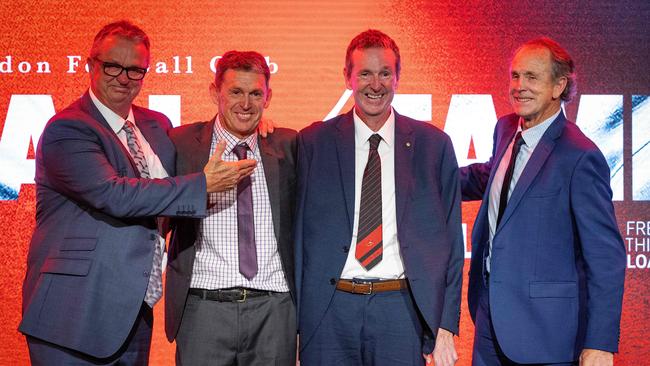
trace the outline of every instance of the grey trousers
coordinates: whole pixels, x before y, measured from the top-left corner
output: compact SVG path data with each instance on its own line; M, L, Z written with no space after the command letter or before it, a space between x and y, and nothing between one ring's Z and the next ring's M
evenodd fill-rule
M295 308L289 293L275 293L269 296L250 298L243 302L223 302L204 300L197 296L189 295L176 340L176 364L180 366L197 366L201 365L220 366L246 366L263 365L296 366L296 321Z

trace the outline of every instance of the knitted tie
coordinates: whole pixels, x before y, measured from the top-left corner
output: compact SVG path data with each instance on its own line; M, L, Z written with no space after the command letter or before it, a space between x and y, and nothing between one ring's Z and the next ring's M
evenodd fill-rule
M147 289L144 300L151 308L162 296L163 291L162 286L162 263L163 251L158 240L154 240L154 253L152 266ZM151 178L147 163L140 142L135 133L135 127L131 121L126 120L124 124L123 129L127 138L127 144L132 157L140 173L141 178Z
M377 134L373 134L369 139L370 145L368 160L364 172L362 182L358 231L355 257L364 268L369 271L379 263L382 259L383 248L382 241L382 213L381 180L381 161L377 149L382 138Z

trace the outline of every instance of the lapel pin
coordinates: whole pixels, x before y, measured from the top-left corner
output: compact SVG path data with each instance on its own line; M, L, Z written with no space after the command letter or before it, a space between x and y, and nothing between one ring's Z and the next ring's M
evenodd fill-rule
M411 147L411 143L410 142L406 142L405 145L407 148Z

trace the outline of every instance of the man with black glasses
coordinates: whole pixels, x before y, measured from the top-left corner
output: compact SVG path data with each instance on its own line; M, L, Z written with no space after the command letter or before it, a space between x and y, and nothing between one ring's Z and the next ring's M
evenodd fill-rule
M219 155L209 161L202 171L174 178L175 150L167 135L172 123L163 115L131 104L140 91L149 63L149 39L141 29L125 20L105 25L96 36L88 60L91 82L90 89L77 101L53 117L43 131L36 153L36 177L37 203L36 224L27 259L27 271L23 287L23 319L18 329L26 335L32 365L143 365L148 363L153 321L152 307L162 295L161 268L164 255L164 241L161 236L157 216L203 217L206 213L207 193L233 189L240 179L251 174L256 164L254 160L222 162Z

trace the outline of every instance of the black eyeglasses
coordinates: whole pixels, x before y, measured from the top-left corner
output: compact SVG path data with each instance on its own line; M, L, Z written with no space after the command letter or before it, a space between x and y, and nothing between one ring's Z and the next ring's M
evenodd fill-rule
M113 77L118 77L122 72L126 71L127 78L135 81L143 79L147 71L147 69L136 67L124 67L120 64L108 62L103 61L96 57L92 58L101 63L103 68L103 72L107 75Z

